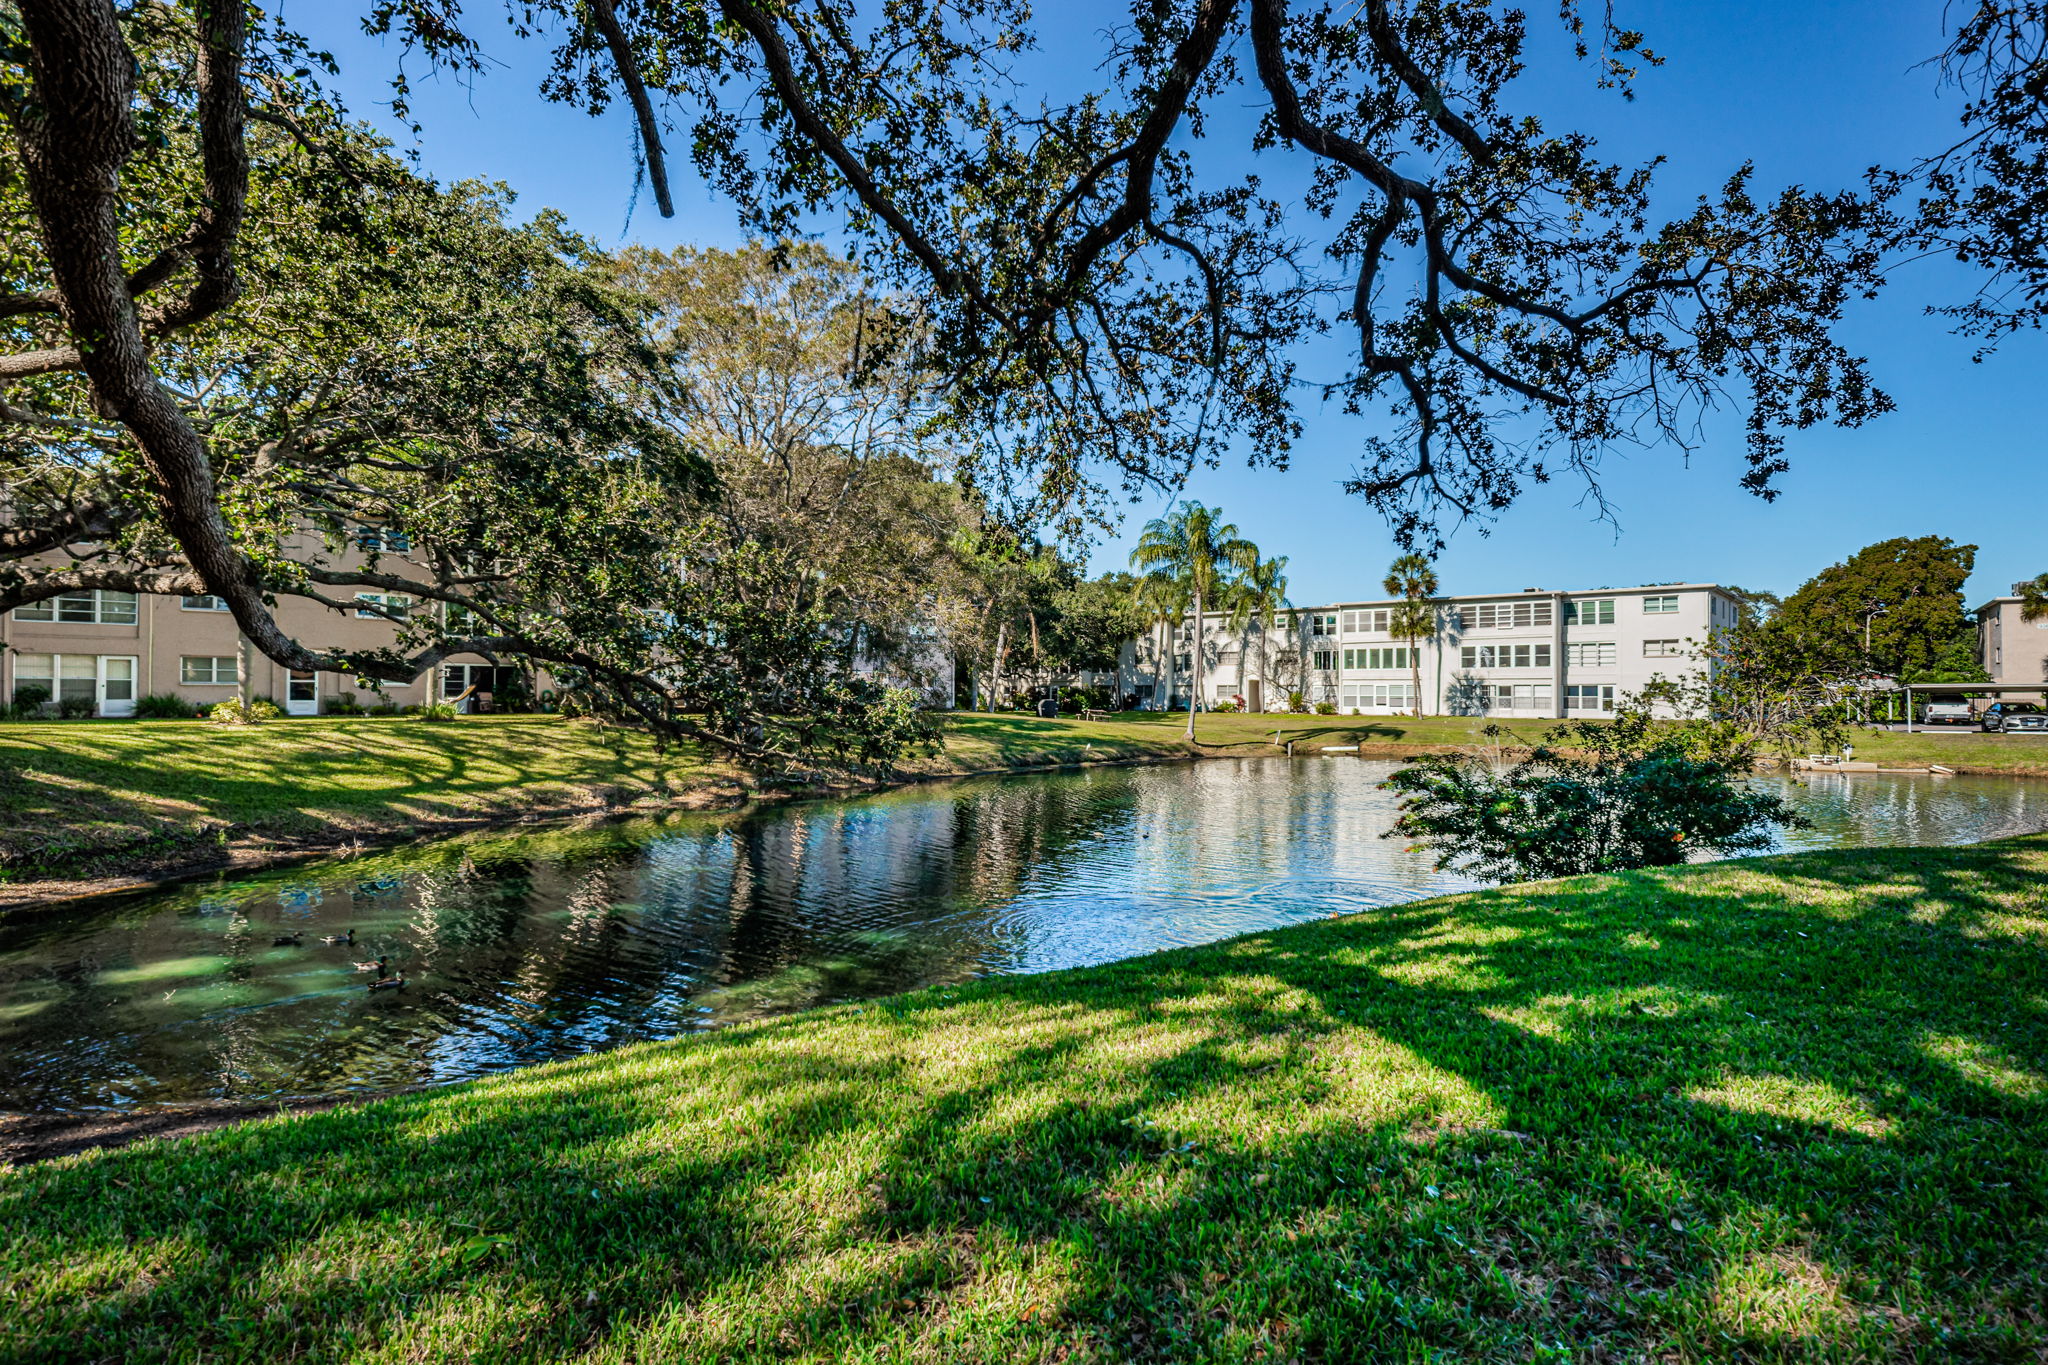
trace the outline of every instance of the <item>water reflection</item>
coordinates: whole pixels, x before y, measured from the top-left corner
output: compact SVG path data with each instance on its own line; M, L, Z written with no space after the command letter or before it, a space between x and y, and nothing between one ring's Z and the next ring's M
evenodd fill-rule
M1381 834L1392 818L1383 762L1257 760L1043 775L916 789L864 800L430 845L266 879L158 894L0 929L0 1108L58 1110L198 1098L306 1095L448 1081L742 1018L992 973L1028 972L1098 962L1466 886ZM1824 774L1784 789L1816 824L1789 840L1796 847L1959 842L2048 827L2048 787L2021 781ZM409 977L406 991L369 993L353 963L386 956ZM352 947L318 947L318 936L352 929ZM274 947L277 933L303 929L309 947Z

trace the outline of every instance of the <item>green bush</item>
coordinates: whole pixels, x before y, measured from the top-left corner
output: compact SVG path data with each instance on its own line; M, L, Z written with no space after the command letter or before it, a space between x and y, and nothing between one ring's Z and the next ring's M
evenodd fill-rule
M211 722L224 725L240 725L260 723L280 718L283 713L275 703L264 697L251 698L246 706L237 698L231 698L215 704L205 712L205 718Z
M175 693L152 693L142 697L137 701L135 715L142 719L190 719L198 715L198 706Z
M1302 692L1295 690L1289 692L1287 702L1287 709L1289 713L1300 714L1306 713L1309 709L1305 696Z
M93 717L96 713L97 703L93 698L73 696L60 699L58 703L58 715L64 719L81 719Z
M331 715L351 716L363 714L363 709L354 692L344 692L326 699L323 709L325 713Z
M1235 702L1231 700L1216 702L1211 709L1214 714L1229 714L1237 712L1239 708Z
M1338 709L1335 703L1325 700L1314 703L1313 709L1315 714L1322 715L1335 715Z
M1546 742L1505 772L1473 754L1428 755L1391 775L1384 786L1401 794L1401 814L1383 837L1405 837L1434 852L1439 868L1493 881L1543 879L1680 864L1695 851L1723 854L1768 850L1779 826L1802 827L1808 823L1777 796L1742 784L1748 760L1704 757L1687 752L1684 738L1659 734L1646 710L1619 711L1612 722L1578 721L1549 730ZM1497 742L1510 738L1500 726L1488 725L1482 733Z
M23 718L32 718L49 702L51 695L50 687L35 683L21 683L16 686L14 694L14 706Z
M455 703L443 700L430 702L409 710L412 719L431 722L448 722L456 720L461 713Z

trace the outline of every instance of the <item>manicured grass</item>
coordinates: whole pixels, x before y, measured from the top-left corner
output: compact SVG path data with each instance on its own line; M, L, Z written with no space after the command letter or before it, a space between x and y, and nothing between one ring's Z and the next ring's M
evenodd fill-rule
M941 989L599 1055L458 1088L47 1163L0 1176L0 1360L546 1360L635 1361L2040 1360L2048 1341L2048 835L1970 847L1799 855L1512 888L1417 904L1099 968Z
M696 749L683 747L660 756L645 736L547 716L509 716L426 723L395 718L317 719L223 728L191 721L17 724L0 727L0 869L58 866L67 858L159 842L175 845L221 827L280 839L372 837L421 824L667 797L721 775Z

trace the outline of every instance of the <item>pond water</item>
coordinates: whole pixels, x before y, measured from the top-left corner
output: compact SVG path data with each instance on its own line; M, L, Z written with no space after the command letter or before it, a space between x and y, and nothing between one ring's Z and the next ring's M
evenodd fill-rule
M1467 887L1383 834L1393 815L1385 762L1319 757L1086 770L918 787L868 798L616 824L597 829L444 841L247 880L185 887L26 919L0 929L0 1109L60 1112L209 1098L268 1099L444 1082L774 1012L991 974L1033 972L1115 959ZM1958 843L2048 828L2048 783L1982 778L1821 774L1783 788L1816 825L1791 837L1793 848ZM352 962L385 957L408 978L404 991L370 992ZM354 929L352 948L317 942ZM306 947L273 944L300 930Z

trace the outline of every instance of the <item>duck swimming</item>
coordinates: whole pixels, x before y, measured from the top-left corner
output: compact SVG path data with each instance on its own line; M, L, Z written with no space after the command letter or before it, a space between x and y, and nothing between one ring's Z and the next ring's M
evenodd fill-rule
M377 980L368 984L367 989L373 992L386 989L403 990L406 984L405 976L401 973L394 977Z
M273 937L273 946L300 946L304 937L304 930L290 934Z
M388 969L388 957L381 957L373 962L353 962L355 971L373 971L379 973L380 979Z
M322 943L331 946L353 946L355 941L355 931L352 927L345 935L327 935L322 937Z

